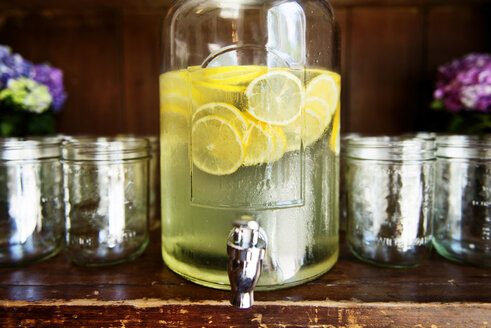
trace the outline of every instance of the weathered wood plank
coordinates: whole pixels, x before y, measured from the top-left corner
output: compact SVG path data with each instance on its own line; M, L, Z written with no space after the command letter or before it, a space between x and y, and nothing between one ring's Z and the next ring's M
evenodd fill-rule
M491 305L469 305L429 304L422 305L412 304L403 304L391 306L384 304L361 305L345 303L312 304L308 306L297 306L293 304L263 304L259 302L251 309L243 310L232 308L226 304L156 304L151 301L149 306L143 302L135 305L120 304L116 305L74 305L58 304L51 306L42 306L34 305L24 306L14 304L0 307L0 322L10 327L20 326L25 327L74 327L78 326L89 327L318 327L378 327L440 327L447 326L472 327L491 327Z
M86 268L73 265L63 252L46 261L24 267L0 268L0 326L10 327L161 327L230 327L424 327L445 326L488 327L491 322L491 271L483 268L468 267L450 262L435 254L420 267L408 269L389 269L366 264L356 259L342 241L339 261L331 271L318 279L302 286L281 290L255 293L255 306L248 310L237 310L228 304L229 291L214 290L193 284L171 272L163 263L161 257L158 231L153 233L149 247L142 256L132 262L104 268Z

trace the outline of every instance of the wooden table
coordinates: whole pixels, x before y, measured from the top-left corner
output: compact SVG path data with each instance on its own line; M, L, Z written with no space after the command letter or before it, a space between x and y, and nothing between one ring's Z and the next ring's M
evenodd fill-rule
M228 292L211 289L195 285L174 274L162 263L159 236L156 231L145 254L133 262L104 268L83 268L72 265L63 252L55 257L40 263L18 268L0 268L0 327L220 327L451 327L491 327L491 270L464 266L447 261L435 254L424 264L417 268L407 269L395 269L381 268L360 262L348 252L346 245L342 243L339 261L331 271L320 278L302 286L271 292L256 292L256 304L250 309L242 310L231 307L228 302Z

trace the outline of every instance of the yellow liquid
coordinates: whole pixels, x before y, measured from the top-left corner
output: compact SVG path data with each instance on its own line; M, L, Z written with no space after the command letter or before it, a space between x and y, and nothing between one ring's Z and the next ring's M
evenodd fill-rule
M227 265L228 261L226 246L232 223L243 215L252 216L264 230L267 240L266 254L257 288L261 290L289 287L314 279L328 271L338 259L338 161L339 99L335 109L326 109L325 118L326 125L319 133L310 131L308 126L303 126L297 138L288 138L289 145L274 160L267 158L261 163L240 165L233 173L221 175L204 171L197 168L191 151L193 115L200 107L211 102L224 102L235 106L248 123L258 121L248 113L247 87L255 80L268 72L265 67L239 66L203 69L191 68L186 71L165 73L161 77L161 159L162 197L162 251L163 259L170 269L196 283L217 288L228 289ZM302 93L312 80L319 75L332 76L339 94L339 76L331 72L319 70L289 71L302 83ZM289 126L261 122L262 127L287 130ZM244 135L244 152L251 148ZM304 147L294 143L303 138ZM275 142L274 147L280 147L281 142ZM309 95L302 94L307 99Z

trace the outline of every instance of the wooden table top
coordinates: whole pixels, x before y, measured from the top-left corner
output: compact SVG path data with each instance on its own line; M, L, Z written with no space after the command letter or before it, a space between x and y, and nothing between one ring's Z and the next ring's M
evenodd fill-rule
M343 241L340 246L340 259L332 270L318 279L304 285L283 290L255 293L255 306L250 309L237 309L230 306L228 301L229 293L195 285L175 274L166 267L161 258L159 234L154 231L148 248L142 256L131 262L103 268L89 268L79 267L71 263L63 251L51 259L24 267L10 268L0 268L0 327L215 327L444 327L491 327L491 269L479 268L457 264L444 259L434 252L429 260L417 268L395 269L377 267L357 260L349 251Z

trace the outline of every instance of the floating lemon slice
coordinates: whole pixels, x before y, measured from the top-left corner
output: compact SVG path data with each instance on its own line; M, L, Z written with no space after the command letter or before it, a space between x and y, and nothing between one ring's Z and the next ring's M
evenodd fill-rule
M189 98L182 94L172 92L174 93L161 93L160 98L160 104L161 112L165 112L168 108L172 107L176 107L180 108L185 111L188 112L190 111L190 103Z
M233 173L240 167L244 158L244 149L239 132L230 122L220 117L213 115L209 115L195 121L192 127L192 156L194 165L204 172L214 175L225 175Z
M263 66L244 65L240 66L235 66L213 67L204 69L199 72L194 73L194 78L203 81L214 84L221 84L236 85L247 84L254 79L267 71L267 68Z
M303 140L307 146L314 143L316 141L322 136L325 129L324 122L320 115L313 111L308 108L306 108L304 112L305 118L305 127L303 130Z
M254 165L264 163L272 154L274 150L273 136L267 131L267 128L253 122L251 121L245 137L245 142L246 152L244 160L244 165Z
M316 114L321 118L322 122L322 128L325 129L329 124L331 120L332 114L329 104L323 99L319 97L309 97L306 99L306 103L305 108L310 110ZM306 125L307 129L310 126Z
M269 157L267 159L268 162L274 162L280 159L284 154L286 150L287 144L287 142L283 131L280 127L275 126L271 127L267 130L272 136L273 138L273 151Z
M340 145L339 136L340 132L339 128L340 118L340 109L338 108L335 113L334 115L333 122L333 127L331 132L330 141L330 149L337 154L339 154L340 150Z
M334 78L329 74L321 74L311 80L307 86L306 91L306 97L316 97L324 99L328 104L333 113L337 108L339 100L339 91L340 89Z
M320 115L306 107L302 114L297 120L286 126L282 127L287 143L286 151L292 151L300 149L301 141L302 139L305 146L309 146L319 139L322 136L325 129L324 122Z
M165 110L161 112L160 120L161 128L161 135L162 141L164 146L173 147L179 144L187 143L188 135L188 117L187 112L180 108L176 106L169 105L165 107Z
M229 104L225 103L208 103L198 108L192 117L192 122L195 122L200 119L206 116L211 115L215 115L225 119L231 123L238 131L241 137L242 138L247 130L248 124L247 120L243 117L240 111L235 107Z
M237 107L243 105L245 101L244 97L245 86L230 85L226 84L212 83L207 81L199 80L192 79L191 86L192 84L192 96L193 102L200 106L212 102L222 102L231 104Z
M160 89L160 94L171 93L182 93L188 90L188 73L184 69L179 71L172 71L161 74L159 79Z
M246 93L248 104L248 110L251 115L258 120L266 123L278 125L286 125L294 121L300 115L304 102L304 94L301 82L296 76L291 73L281 70L274 70L266 73L253 80L247 88Z

